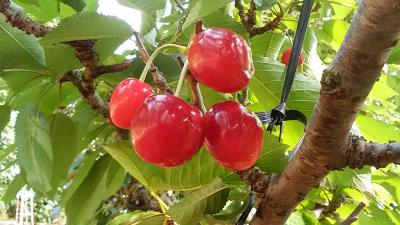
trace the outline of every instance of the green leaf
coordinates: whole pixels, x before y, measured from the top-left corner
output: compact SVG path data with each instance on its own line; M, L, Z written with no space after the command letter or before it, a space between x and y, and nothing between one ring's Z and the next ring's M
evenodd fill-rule
M349 24L341 20L332 20L327 22L323 25L323 26L322 30L318 30L316 33L320 41L324 42L330 46L337 52L342 43L346 33L350 26Z
M386 124L380 121L379 121L367 116L359 114L356 119L356 123L361 132L362 136L368 140L371 141L377 141L383 143L387 142L391 140L396 141L400 141L400 129L399 129L393 125Z
M193 225L197 224L205 214L212 214L219 211L224 207L226 198L227 197L224 190L230 187L223 183L221 179L217 178L205 187L204 187L191 192L184 196L182 200L176 204L170 207L168 211L168 215L170 215L174 221L178 223L178 224ZM210 211L210 205L213 206Z
M304 50L306 54L305 59L302 66L300 71L305 73L306 75L312 79L314 79L320 81L323 70L324 66L323 68L322 62L317 52L318 39L317 38L313 30L309 29L306 33L303 45Z
M392 64L398 64L399 66L400 62L400 43L398 43L392 50L391 54L387 62L387 63Z
M16 144L12 144L12 145L7 146L7 148L1 150L0 153L0 161L4 160L11 152L15 151L16 146L14 145Z
M4 105L1 105L0 108L0 134L1 134L5 127L8 123L10 119L11 110L8 104Z
M281 91L285 77L284 70L284 65L268 57L255 57L254 59L255 73L250 84L250 90L254 93L256 98L265 110L269 110L280 104ZM319 82L315 80L298 73L295 78L289 99L287 104L288 108L296 109L304 113L308 117L310 116L319 93Z
M156 27L156 17L155 13L151 14L152 13L142 12L141 13L141 25L140 32L142 35L146 35L147 34Z
M149 13L153 13L156 11L164 8L166 1L167 0L154 0L150 1L146 0L118 0L118 2L122 5L136 9L140 10L140 11Z
M330 5L331 5L335 13L335 18L338 19L343 19L354 12L356 8L358 1L352 0L337 0L333 1L330 1Z
M197 189L209 184L215 177L228 177L226 176L232 173L219 166L206 150L201 150L191 161L182 166L171 168L162 168L146 163L136 155L129 144L122 142L121 142L103 146L106 151L116 160L136 179L147 188L154 191L163 190L177 190L181 191ZM185 174L190 174L190 176L186 176Z
M24 170L26 173L28 182L36 191L47 192L52 189L51 184L52 171L53 153L51 142L49 135L49 123L47 118L33 106L28 105L19 112L15 127L15 141L17 148L17 157L19 164Z
M7 189L2 198L2 201L5 203L9 203L16 198L16 196L19 190L26 185L26 180L25 182L24 174L21 172L20 174L16 175L12 181L8 186Z
M21 92L21 91L29 86L33 86L41 82L42 80L47 78L49 76L46 74L41 72L30 70L5 70L7 71L0 72L0 77L5 81L12 92L17 93Z
M231 190L228 197L228 201L226 206L225 206L223 210L213 215L214 219L227 220L237 220L238 218L241 214L247 207L249 203L249 192L247 189L240 187L236 187L238 188L231 188Z
M279 52L286 38L286 37L283 33L271 32L267 32L267 33L253 37L251 39L251 47L253 55L266 56L273 59L277 59L278 57Z
M84 0L62 0L60 1L70 6L78 12L82 11L86 6L86 4Z
M71 118L62 113L57 113L53 116L50 128L50 137L52 142L53 152L53 172L52 183L53 187L57 187L60 183L62 181L66 179L68 174L68 170L72 163L77 153L77 133L76 128Z
M107 223L107 225L138 225L164 225L166 219L165 215L159 212L149 211L144 212L142 211L135 211L133 212L124 214L116 217L112 220Z
M278 1L276 0L254 0L254 4L255 3L258 10L265 10L270 8Z
M97 209L102 203L105 200L111 195L115 193L120 187L125 178L126 173L122 167L109 155L105 155L98 160L92 168L81 184L68 201L65 208L67 216L67 221L69 225L74 225L87 224L95 215Z
M85 156L85 157L80 164L81 164L79 168L78 169L74 168L74 170L71 175L75 176L71 184L67 187L65 191L62 192L60 202L60 206L64 206L82 183L92 168L98 156L98 154L96 153L89 152L81 155L81 156Z
M228 15L224 8L220 8L220 9L208 15L203 18L203 24L207 27L223 27L228 29L247 38L248 37L248 33L247 32L243 27L241 23L235 20L232 16ZM190 32L191 35L193 29L187 29L186 33L187 32Z
M199 19L202 19L208 15L212 14L213 13L223 7L231 1L229 0L194 0L190 2L189 9L190 10L183 26L183 31L187 28L192 24Z
M342 171L333 171L328 174L327 178L330 183L335 189L350 188L355 188L363 192L372 192L371 179L371 168L369 167L364 167L363 169L359 170L355 170L349 169L347 168Z
M59 25L43 37L40 41L44 47L46 52L49 68L55 77L57 77L68 70L74 69L82 67L74 55L73 49L62 43L77 40L96 40L96 51L98 52L100 60L105 60L114 52L116 48L130 37L132 33L132 28L125 22L117 18L117 17L101 15L93 12L84 12L62 20Z
M26 2L25 0L21 2L19 2L19 3L30 16L33 20L33 21L42 23L47 22L53 19L59 15L59 1L57 0L34 0L39 3L37 4L25 3L22 2Z
M25 69L42 70L46 67L44 51L42 47L40 46L36 37L28 35L22 31L9 25L5 21L0 21L0 42L2 43L0 46L0 71L8 69Z
M258 159L255 165L264 171L269 172L280 172L286 167L288 163L288 159L285 153L288 147L288 146L279 142L278 138L268 132L264 132L263 143L262 150Z

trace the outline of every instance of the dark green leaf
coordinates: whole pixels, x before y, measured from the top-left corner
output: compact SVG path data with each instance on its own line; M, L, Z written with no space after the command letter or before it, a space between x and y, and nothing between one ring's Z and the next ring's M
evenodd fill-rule
M52 189L51 184L52 170L53 154L51 142L49 135L49 123L47 118L42 113L32 106L28 105L19 112L15 127L15 141L17 148L17 156L19 164L24 170L26 173L28 182L36 191L47 192Z
M277 137L276 137L272 135L268 132L264 132L263 145L262 151L255 165L264 171L271 172L281 172L286 166L288 162L288 159L285 153L288 147L288 146L279 142Z
M35 22L39 22L42 23L47 22L53 19L59 15L59 1L57 0L34 0L34 1L39 3L37 4L28 3L28 1L24 0L22 0L24 1L19 0L19 3Z
M50 127L50 137L52 142L53 152L53 172L52 183L53 187L57 187L61 182L67 178L68 170L72 163L77 153L77 133L76 128L71 119L62 113L58 113L53 116L52 121Z
M202 218L205 214L212 214L219 211L224 207L226 199L226 194L223 190L229 188L229 186L223 183L221 179L216 178L206 186L191 192L185 195L181 201L174 205L168 210L168 214L172 217L173 220L180 224L190 225L194 225L198 223ZM211 210L210 209L210 205L212 205Z
M126 173L122 167L109 155L105 155L98 160L92 168L81 184L68 201L65 208L66 211L68 224L73 225L87 224L95 215L96 210L104 200L118 190L125 178Z
M36 37L28 35L22 31L9 25L5 21L0 21L0 42L2 43L0 46L0 71L10 69L24 69L43 70L46 64L44 52L42 47L40 46Z
M24 89L30 86L33 86L41 82L48 77L48 75L44 73L30 70L8 70L6 71L0 72L0 76L7 84L10 89L15 93L19 93Z
M107 225L135 225L133 224L142 225L164 225L166 219L165 215L159 212L149 211L144 212L142 211L135 211L133 212L124 214L116 217L112 220L107 223Z

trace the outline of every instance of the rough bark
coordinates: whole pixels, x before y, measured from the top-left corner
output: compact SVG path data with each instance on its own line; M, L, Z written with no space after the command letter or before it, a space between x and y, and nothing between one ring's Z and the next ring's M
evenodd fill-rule
M321 82L322 86L319 99L315 107L311 121L306 130L305 136L298 152L290 162L276 184L272 184L266 189L265 202L259 209L258 213L252 224L257 225L266 224L270 225L283 224L296 206L312 188L318 187L321 181L332 168L340 168L343 164L345 152L349 143L350 137L349 132L360 107L368 95L390 53L392 47L397 43L400 33L400 0L361 0L355 14L350 28L341 47L331 65L323 74Z

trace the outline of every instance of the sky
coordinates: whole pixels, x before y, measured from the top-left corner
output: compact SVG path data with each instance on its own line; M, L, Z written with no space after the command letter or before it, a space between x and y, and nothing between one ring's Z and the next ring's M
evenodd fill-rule
M141 16L140 11L127 7L121 5L116 1L118 0L99 0L99 3L98 12L105 15L110 15L115 16L127 22L134 30L139 31L140 29L141 20ZM132 49L136 47L135 43L131 40L128 40L117 49L115 53L117 54L121 54L124 50L128 49Z

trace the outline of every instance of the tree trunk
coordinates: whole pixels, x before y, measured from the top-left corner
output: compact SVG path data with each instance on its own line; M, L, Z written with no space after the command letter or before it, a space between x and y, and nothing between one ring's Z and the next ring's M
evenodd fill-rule
M319 99L315 107L311 121L306 130L304 140L297 154L284 171L277 182L269 185L265 193L265 204L261 205L258 213L252 224L257 225L266 224L270 225L283 224L297 205L311 189L318 187L323 178L332 170L342 168L346 165L345 152L350 142L350 130L360 107L367 97L388 57L392 47L396 45L400 32L400 0L361 0L355 14L350 28L341 47L331 65L324 73L321 80L321 90Z

